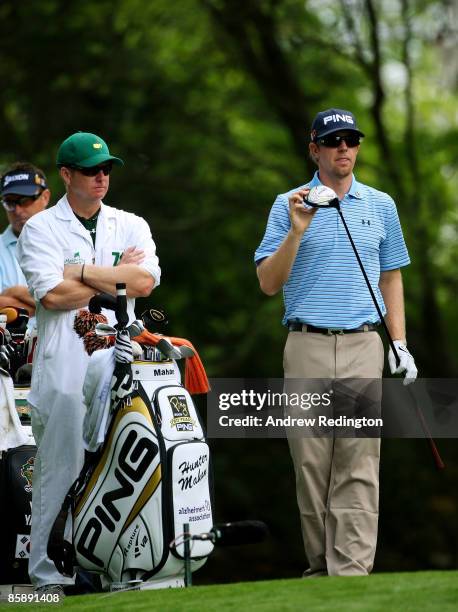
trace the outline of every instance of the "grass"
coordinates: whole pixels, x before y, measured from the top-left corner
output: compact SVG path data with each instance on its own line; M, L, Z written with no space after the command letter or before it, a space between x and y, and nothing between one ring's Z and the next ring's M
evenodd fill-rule
M255 582L193 587L189 589L178 589L68 597L60 604L18 604L0 603L0 610L44 610L57 609L66 611L91 612L200 612L291 612L295 611L314 612L414 612L426 611L445 612L458 610L458 572L430 572L375 574L369 577L336 577Z

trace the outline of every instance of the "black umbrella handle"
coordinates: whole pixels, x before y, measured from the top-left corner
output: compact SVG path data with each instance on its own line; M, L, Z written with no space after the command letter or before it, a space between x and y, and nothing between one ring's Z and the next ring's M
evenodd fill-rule
M116 303L115 314L117 322L116 328L119 330L126 328L128 323L127 302L127 298L126 283L116 283Z

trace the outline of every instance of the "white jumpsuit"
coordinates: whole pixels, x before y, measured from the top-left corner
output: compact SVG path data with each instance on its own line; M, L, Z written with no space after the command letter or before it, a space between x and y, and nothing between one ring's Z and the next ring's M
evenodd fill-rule
M72 329L76 311L48 310L39 303L43 297L63 281L64 265L79 264L109 266L116 265L125 249L134 246L145 251L145 260L140 266L150 272L158 286L160 281L160 270L154 242L148 225L145 220L133 214L102 204L97 224L95 249L90 234L75 216L65 195L55 206L33 216L22 229L17 248L18 260L36 304L38 342L34 358L31 388L29 399L32 413L32 428L38 447L33 480L31 550L29 565L30 578L35 587L51 584L72 584L73 580L62 576L46 554L49 533L67 491L81 469L83 461L82 426L85 410L82 398L82 387L88 361L82 341ZM134 319L134 299L128 299L129 321ZM106 311L109 320L113 324L114 314Z

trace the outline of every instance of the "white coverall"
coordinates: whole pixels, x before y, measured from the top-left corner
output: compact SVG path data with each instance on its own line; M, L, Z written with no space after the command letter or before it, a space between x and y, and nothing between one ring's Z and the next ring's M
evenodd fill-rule
M36 302L36 312L38 341L34 358L30 397L33 433L38 446L33 482L31 548L29 567L30 578L35 587L51 584L72 584L74 580L61 576L46 553L49 533L68 489L79 473L83 463L82 426L85 411L82 395L82 388L88 360L82 341L72 329L77 310L46 310L39 301L63 281L64 265L79 264L106 266L116 265L125 249L132 246L145 251L145 259L140 266L150 272L158 287L160 280L160 270L154 242L148 225L145 220L133 214L101 204L97 225L95 249L90 234L75 216L65 195L55 206L37 214L28 221L21 233L17 249L19 263L26 278L29 289ZM134 299L128 299L129 321L134 319ZM114 323L114 312L105 312L110 322Z

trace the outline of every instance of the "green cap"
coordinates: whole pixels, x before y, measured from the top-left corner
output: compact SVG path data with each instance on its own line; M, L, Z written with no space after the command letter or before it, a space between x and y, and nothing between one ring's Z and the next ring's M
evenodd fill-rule
M57 155L57 166L78 166L84 168L96 166L107 161L111 161L115 164L124 165L124 162L119 158L110 155L108 147L104 140L95 134L83 132L77 132L66 139L59 148Z

